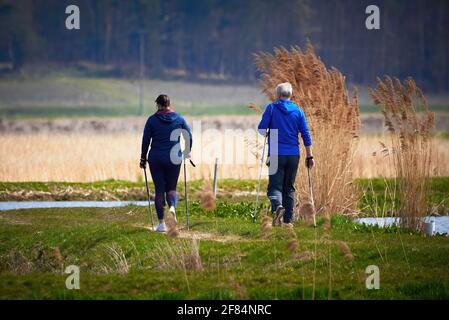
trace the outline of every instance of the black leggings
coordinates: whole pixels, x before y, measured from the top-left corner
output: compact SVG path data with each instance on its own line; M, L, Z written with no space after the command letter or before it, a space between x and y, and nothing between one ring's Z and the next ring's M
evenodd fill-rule
M157 213L158 219L161 220L164 218L164 211L165 201L167 202L168 206L172 206L176 207L178 200L178 196L176 190L177 183L180 171L181 165L175 165L168 161L160 161L156 160L150 162L149 165L151 174L155 187L155 205Z

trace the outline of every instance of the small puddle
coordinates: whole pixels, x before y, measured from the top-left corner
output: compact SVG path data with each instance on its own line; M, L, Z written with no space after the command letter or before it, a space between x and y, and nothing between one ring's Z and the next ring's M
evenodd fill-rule
M380 227L385 227L393 225L398 225L400 220L399 218L387 217L381 218L368 217L370 218L361 218L355 219L355 222L362 224L371 225L376 225ZM424 219L425 222L430 222L435 221L435 234L445 234L449 236L449 216L431 217L429 216Z
M7 201L5 202L0 202L0 211L20 209L48 208L78 208L82 207L87 208L107 208L129 206L133 205L136 206L148 206L148 201Z

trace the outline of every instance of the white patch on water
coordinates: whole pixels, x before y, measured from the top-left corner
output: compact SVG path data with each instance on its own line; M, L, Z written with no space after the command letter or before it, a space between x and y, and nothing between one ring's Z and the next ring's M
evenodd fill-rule
M371 225L376 225L380 227L385 227L390 226L396 224L397 226L399 222L399 218L386 217L382 218L361 218L355 219L355 222L362 224ZM445 234L449 236L449 216L433 217L429 216L424 218L424 222L430 222L435 221L435 234Z
M136 206L148 206L148 201L8 201L4 202L0 202L0 211L20 209L48 208L77 208L82 207L91 208L103 208L120 207L133 205Z

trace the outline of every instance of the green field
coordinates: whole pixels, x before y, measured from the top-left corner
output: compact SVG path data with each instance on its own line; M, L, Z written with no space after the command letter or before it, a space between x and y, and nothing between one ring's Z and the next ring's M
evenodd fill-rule
M0 117L17 118L50 117L49 118L131 116L139 115L139 81L132 79L108 78L91 78L65 71L60 73L51 72L40 75L31 74L21 76L17 75L0 78ZM146 80L144 84L144 113L147 114L155 108L154 99L161 93L169 94L176 110L187 115L212 115L253 114L246 106L252 101L263 105L267 101L257 86L204 83L192 83L176 81Z
M29 73L18 75L5 76L0 78L0 117L7 118L34 118L38 117L53 118L76 117L117 117L138 115L139 109L139 81L134 79L87 77L81 73L70 70L64 70L60 72L53 71L41 74ZM163 93L169 94L176 110L186 115L248 115L255 113L246 107L251 101L263 106L267 104L268 100L261 92L257 84L201 83L178 81L146 80L144 86L145 115L154 110L154 100L158 94ZM373 105L361 103L361 113L376 113L380 111ZM438 112L449 112L449 104L431 104L431 110Z
M409 299L449 299L449 275L447 271L449 238L442 236L425 238L419 234L396 230L363 228L341 217L334 217L328 241L324 240L321 219L317 229L300 225L294 228L300 243L295 253L291 253L286 246L291 237L285 228L276 228L267 239L261 238L260 226L241 216L219 217L192 213L191 218L191 230L186 234L207 233L216 238L197 241L202 268L190 263L192 255L197 257L191 239L169 239L164 235L145 230L149 220L146 207L126 207L117 209L35 209L0 213L0 252L1 256L0 299L204 299ZM80 290L65 289L64 267L73 264L80 266ZM365 267L375 264L380 268L380 290L367 290L365 286ZM336 244L337 240L344 241L350 248L353 258L349 260ZM58 247L64 259L58 260L53 252Z
M45 209L16 210L0 212L0 299L294 299L449 299L449 275L447 267L449 263L449 236L425 237L418 233L393 227L383 228L362 226L341 215L333 215L330 233L326 233L322 218L318 217L318 229L299 223L295 225L294 230L299 245L294 251L287 247L293 236L286 227L277 227L266 237L262 236L260 223L254 223L251 218L254 196L245 194L233 197L225 194L255 190L255 181L224 180L219 182L220 195L215 211L207 211L201 208L198 198L202 181L191 182L190 222L192 230L180 232L183 238L170 239L165 235L149 231L150 218L146 207ZM90 190L91 200L100 200L102 195L91 190L106 190L117 196L124 195L123 190L143 189L142 182L104 181L91 184L47 183L0 183L1 196L22 190L51 193L71 186L72 190ZM379 205L386 181L378 180L357 180L361 193L369 191L373 198L361 198L360 207L365 206L368 200ZM80 290L66 290L64 269L69 265L80 266ZM432 201L438 202L449 194L449 178L436 178L432 184ZM380 270L380 290L367 290L365 268L370 265L377 265ZM183 199L178 208L179 225L185 224ZM145 199L145 194L141 193L130 198ZM267 203L263 196L261 206ZM195 244L192 237L199 237ZM346 250L340 241L350 248Z

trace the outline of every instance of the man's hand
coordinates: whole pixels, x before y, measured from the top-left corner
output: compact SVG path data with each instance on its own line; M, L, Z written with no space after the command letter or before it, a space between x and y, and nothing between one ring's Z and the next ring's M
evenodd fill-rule
M314 161L313 156L308 156L310 157L306 157L305 163L306 167L312 169L314 165Z
M184 159L190 159L191 157L190 151L189 153L184 153L183 156L184 154Z
M146 168L146 164L147 160L142 158L140 160L140 167L141 169L145 169Z

